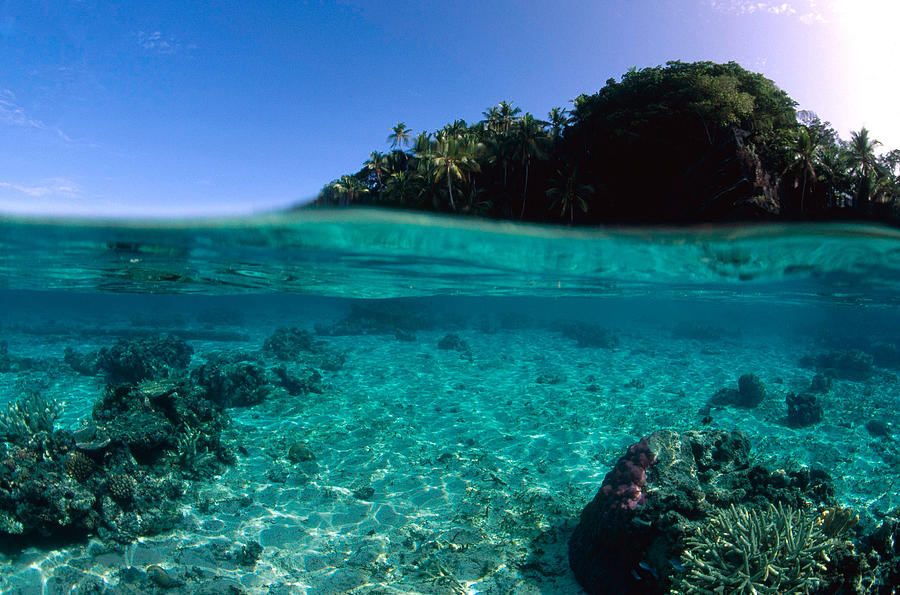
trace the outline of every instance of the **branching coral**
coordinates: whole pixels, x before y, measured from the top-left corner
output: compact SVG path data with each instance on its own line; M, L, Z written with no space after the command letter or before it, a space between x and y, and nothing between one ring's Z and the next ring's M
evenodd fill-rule
M0 439L16 444L23 444L37 432L52 432L54 422L60 412L60 406L54 401L46 399L36 394L32 394L8 406L6 412L0 412Z
M814 592L823 584L829 558L828 551L844 546L843 536L859 519L846 509L828 510L816 517L780 504L776 507L770 504L766 509L755 509L743 505L722 510L713 515L697 534L686 538L684 557L688 571L674 593L696 593L712 595L725 593L744 594L805 594Z

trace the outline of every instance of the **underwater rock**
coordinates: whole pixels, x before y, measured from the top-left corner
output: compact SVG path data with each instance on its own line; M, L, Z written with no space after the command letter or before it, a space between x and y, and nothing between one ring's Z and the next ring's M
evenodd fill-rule
M786 423L789 427L796 428L806 427L820 422L823 418L823 405L819 396L809 393L801 393L797 394L791 393L786 397L787 411L787 416Z
M731 405L744 408L755 408L763 401L766 395L766 390L764 385L760 379L753 374L744 374L739 378L738 385L738 390L726 388L721 389L712 396L710 403L719 406Z
M353 497L357 499L366 501L370 501L374 495L375 491L373 487L367 485L356 489L352 493Z
M900 368L900 348L896 344L882 341L878 341L866 346L866 351L872 355L876 365L887 368Z
M678 561L685 544L685 538L707 524L712 515L733 505L766 508L770 503L805 509L816 504L835 506L833 491L819 475L803 469L786 473L750 465L750 445L744 433L715 430L692 431L681 434L663 429L632 445L607 474L595 497L584 509L569 542L569 562L579 583L589 594L665 593L685 570Z
M314 452L310 448L306 442L295 442L288 447L287 457L289 461L295 464L308 461L312 461L316 459Z
M312 393L320 394L324 392L324 388L322 375L315 369L303 365L289 364L283 364L272 368L276 380L289 394L295 396Z
M612 348L618 345L618 338L609 330L601 326L593 324L569 322L559 322L557 329L562 336L576 341L576 346L580 348Z
M261 403L269 397L271 389L266 371L252 354L239 352L217 352L208 357L207 362L191 371L191 379L200 389L203 397L223 407L245 407Z
M881 420L869 420L864 426L871 436L876 437L889 437L892 433L892 429L889 424Z
M463 357L471 361L472 359L472 354L469 344L456 333L448 333L439 341L437 347L442 350L453 350L458 352Z
M64 360L77 372L87 375L104 374L108 382L115 384L122 383L135 383L149 379L161 379L177 375L187 369L194 349L182 339L168 335L134 339L120 339L113 346L84 354L80 354L69 348L65 349Z
M356 303L352 305L348 314L344 318L329 325L315 324L316 334L330 336L363 335L392 335L401 340L409 341L414 338L416 332L435 327L435 321L425 314L410 307L408 303L402 300L387 300L380 302L368 300L364 303Z
M255 566L261 555L263 550L262 546L258 541L252 540L233 552L233 559L239 566L251 568Z
M77 373L88 376L96 375L100 373L97 366L97 352L79 353L69 347L64 348L64 362L70 366Z
M176 580L163 568L157 565L149 565L146 570L146 574L149 579L159 587L165 589L169 589L177 586L181 583Z
M464 352L469 351L469 345L455 333L447 333L438 343L438 348L444 350L454 350Z
M305 353L318 353L325 344L321 341L316 339L309 331L293 327L279 327L265 341L263 345L263 352L267 355L283 361L293 361Z
M8 352L8 346L6 341L0 341L0 373L9 372L12 364L11 359Z
M856 381L863 381L872 377L875 372L874 359L872 355L858 350L840 350L830 351L813 356L809 355L802 358L800 362L802 366L816 369L827 377Z
M816 374L812 379L810 383L809 392L816 393L827 393L831 387L831 379L824 375L820 374Z
M542 373L541 373L536 377L535 382L539 384L555 385L560 384L565 382L567 378L563 373L556 371L547 371Z

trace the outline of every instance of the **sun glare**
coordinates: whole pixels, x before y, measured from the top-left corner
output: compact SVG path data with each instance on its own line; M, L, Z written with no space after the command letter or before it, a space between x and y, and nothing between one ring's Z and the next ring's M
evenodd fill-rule
M839 38L835 40L842 47L836 48L847 57L849 68L846 92L854 114L865 114L870 121L859 121L857 127L878 121L878 129L873 131L885 146L900 146L900 122L897 117L897 98L900 93L900 84L896 75L896 61L900 51L900 38L896 33L896 25L900 20L900 3L895 0L833 0L832 6L834 23Z

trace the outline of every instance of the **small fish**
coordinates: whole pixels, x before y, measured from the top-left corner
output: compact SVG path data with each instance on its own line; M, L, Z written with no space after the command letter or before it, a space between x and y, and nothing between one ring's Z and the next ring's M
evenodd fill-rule
M639 564L640 568L648 572L652 575L654 579L659 579L659 576L656 570L652 566L642 560Z
M636 570L632 569L631 571L631 575L637 580L643 580L641 576L638 574Z
M686 572L686 568L682 565L678 559L672 558L673 559L669 559L669 561L672 566L676 571L681 572Z

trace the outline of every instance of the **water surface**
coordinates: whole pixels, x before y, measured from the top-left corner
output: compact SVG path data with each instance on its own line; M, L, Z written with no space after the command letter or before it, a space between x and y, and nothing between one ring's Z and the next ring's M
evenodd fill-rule
M71 430L86 425L110 378L76 371L64 355L67 348L83 355L109 348L119 341L175 336L194 349L183 375L195 380L198 368L223 357L255 364L268 384L262 402L225 408L232 425L222 436L236 456L216 474L191 478L175 468L170 472L187 486L178 503L181 518L171 530L121 543L96 536L48 545L0 533L5 549L0 586L9 593L36 592L44 582L60 589L159 588L151 579L157 565L186 593L202 584L234 585L251 593L578 593L565 558L565 542L580 512L625 447L655 430L705 428L702 411L711 395L746 373L757 374L767 386L768 398L756 409L716 408L709 426L746 431L758 460L783 467L814 466L832 475L841 500L874 520L898 505L896 443L899 352L900 236L895 229L861 225L827 225L575 230L379 211L316 211L241 221L112 222L4 220L0 225L1 322L11 364L0 376L0 406L34 393L62 404L56 427ZM818 371L809 357L855 349L872 361L872 373L861 379L833 378L821 423L797 429L786 424L786 395L806 390ZM337 368L317 358L285 362L263 348L279 327L309 331L328 354L344 357ZM287 390L280 369L317 375L316 391ZM255 561L236 554L254 541L263 548ZM307 447L313 458L297 461L295 445ZM875 419L888 430L875 436L867 425Z

